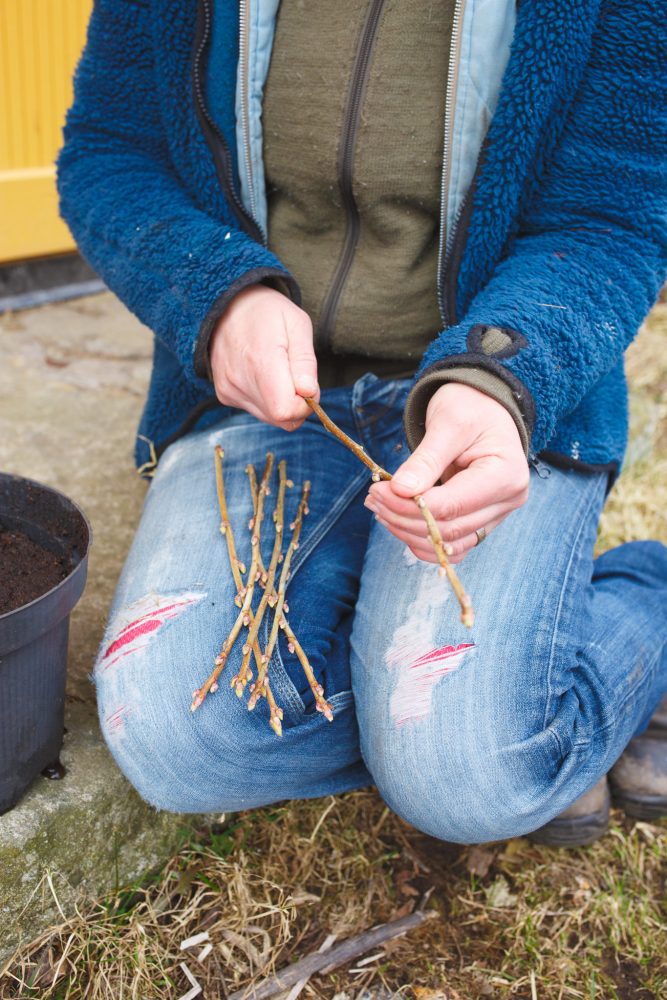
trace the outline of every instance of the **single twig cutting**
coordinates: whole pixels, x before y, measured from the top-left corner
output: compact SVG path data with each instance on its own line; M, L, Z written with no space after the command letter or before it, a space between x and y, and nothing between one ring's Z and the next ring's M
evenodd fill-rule
M441 571L447 577L458 600L461 611L461 623L471 629L474 621L474 612L471 600L462 585L447 555L446 548L437 525L422 496L418 494L413 497L427 525L429 537L435 551ZM392 479L392 475L376 463L365 451L363 447L356 442L331 420L320 405L311 397L306 397L306 401L325 427L339 440L362 462L371 470L371 478L375 482L382 480L388 481Z

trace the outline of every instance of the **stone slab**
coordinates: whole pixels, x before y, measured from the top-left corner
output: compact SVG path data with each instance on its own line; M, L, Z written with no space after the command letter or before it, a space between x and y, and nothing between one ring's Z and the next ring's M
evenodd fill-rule
M0 818L0 961L21 942L31 940L41 929L62 921L62 915L73 915L76 903L136 880L172 855L189 831L193 818L156 811L141 800L120 773L100 738L94 706L85 704L70 704L66 714L67 733L61 758L67 773L60 782L38 777L19 804Z

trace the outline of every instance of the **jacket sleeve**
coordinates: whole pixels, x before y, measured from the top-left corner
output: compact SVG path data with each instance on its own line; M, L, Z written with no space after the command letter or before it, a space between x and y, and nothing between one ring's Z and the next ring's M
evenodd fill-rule
M427 402L448 370L465 366L487 370L505 381L520 409L531 439L530 450L537 453L547 445L560 418L573 411L590 388L615 366L656 299L667 270L667 62L663 0L602 0L590 56L557 145L520 219L518 231L489 280L472 301L462 322L440 334L424 354L406 409L406 432L412 447L422 438ZM484 340L489 330L505 332L505 346L497 351L485 351Z
M265 280L281 281L292 290L295 282L276 257L234 225L227 225L193 202L173 167L161 118L150 34L150 7L139 0L96 0L88 31L87 44L75 76L75 96L64 130L65 143L58 160L58 183L61 211L81 250L109 287L176 355L189 381L204 385L206 344L212 323L233 295L246 285Z

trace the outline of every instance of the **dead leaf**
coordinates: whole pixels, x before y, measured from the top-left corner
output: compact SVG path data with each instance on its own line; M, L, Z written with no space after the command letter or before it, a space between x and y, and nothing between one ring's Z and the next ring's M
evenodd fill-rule
M504 877L500 876L486 889L487 904L493 908L506 908L515 905L517 900L517 896L511 893L509 885Z
M467 870L481 878L485 878L496 857L496 853L479 846L474 846L468 852L466 863Z

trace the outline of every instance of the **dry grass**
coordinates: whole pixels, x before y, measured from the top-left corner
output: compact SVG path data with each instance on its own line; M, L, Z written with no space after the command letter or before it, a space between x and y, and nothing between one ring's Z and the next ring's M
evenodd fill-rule
M664 827L628 823L619 816L608 838L588 849L563 852L537 847L522 839L478 848L458 848L421 835L389 812L373 791L306 803L295 803L236 816L226 829L194 839L149 883L109 897L93 909L48 932L13 961L1 987L3 997L109 1000L113 998L178 998L188 986L178 966L181 940L207 929L215 948L200 967L193 952L186 959L208 998L221 997L253 979L317 949L329 932L344 937L409 911L426 888L435 887L431 900L442 918L387 947L372 964L312 979L305 996L357 998L364 989L402 990L403 995L421 1000L440 994L441 998L616 998L642 1000L667 996L667 914L664 883L667 861Z
M140 885L112 895L50 931L15 956L0 975L0 996L54 1000L177 1000L189 987L179 967L181 940L206 929L215 948L200 965L194 951L185 958L210 1000L218 998L316 949L332 931L342 938L409 911L426 888L435 887L430 901L442 918L390 945L372 963L313 978L301 996L324 998L380 997L394 990L413 1000L473 1000L492 997L531 1000L659 1000L667 995L667 824L632 823L616 812L610 834L591 848L561 852L520 841L462 849L425 837L392 815L372 790L325 800L297 803L235 816L228 826L197 834L161 871ZM634 430L630 461L607 506L598 540L601 550L624 540L652 536L667 541L667 304L657 306L629 357Z

